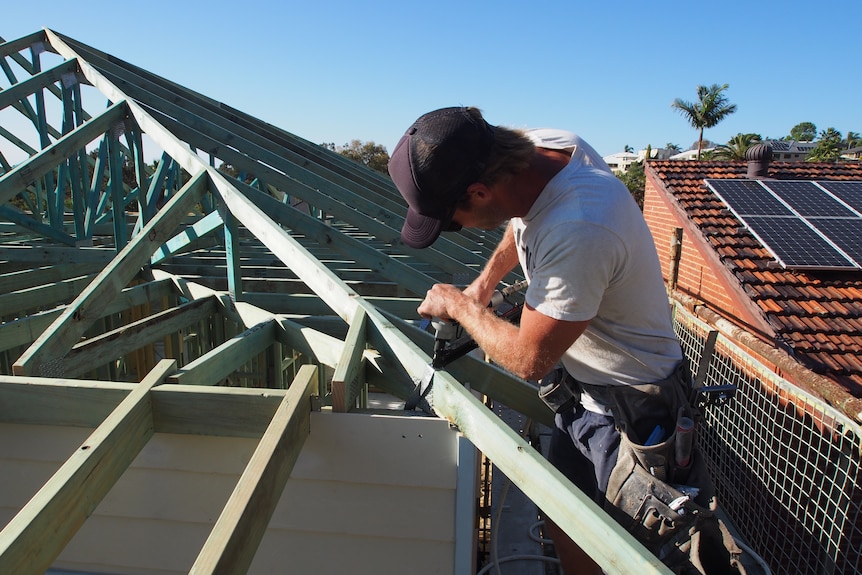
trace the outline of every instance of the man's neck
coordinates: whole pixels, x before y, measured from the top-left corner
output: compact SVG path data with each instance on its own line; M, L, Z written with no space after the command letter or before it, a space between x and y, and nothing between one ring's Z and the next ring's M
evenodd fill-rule
M516 205L515 217L522 217L527 214L536 200L547 185L569 162L570 154L562 150L554 150L543 148L536 148L536 152L529 168L511 179L507 187Z

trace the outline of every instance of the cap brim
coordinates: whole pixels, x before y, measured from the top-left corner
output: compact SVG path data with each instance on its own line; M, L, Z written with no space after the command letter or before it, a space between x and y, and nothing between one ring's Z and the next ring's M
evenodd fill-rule
M402 228L401 237L403 242L410 247L418 249L422 249L427 247L434 243L439 236L444 224L442 220L422 215L410 208L408 208L406 219Z

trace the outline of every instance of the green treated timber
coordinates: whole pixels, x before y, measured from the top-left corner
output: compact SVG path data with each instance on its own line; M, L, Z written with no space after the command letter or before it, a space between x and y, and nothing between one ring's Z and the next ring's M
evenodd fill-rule
M10 204L0 206L0 218L14 223L24 229L46 238L52 240L71 246L75 245L76 239L72 236L50 226L11 206Z
M535 449L453 378L444 372L438 372L433 379L434 391L431 403L434 411L454 425L546 514L610 575L653 574L670 575L671 571L627 532L589 497L576 488Z
M82 380L56 379L0 375L0 422L13 424L65 426L95 428L101 424L137 384Z
M6 293L36 287L86 275L94 274L103 267L108 260L102 264L86 263L81 263L57 265L37 265L29 269L12 272L0 275L0 293ZM0 260L5 259L0 256Z
M287 391L279 389L167 384L155 388L152 393L155 428L158 433L167 433L247 438L260 438Z
M68 280L63 280L53 283L8 293L0 294L0 309L4 315L12 315L20 312L50 305L65 304L73 300L97 275L90 275Z
M544 402L539 399L536 386L516 377L496 365L487 363L482 359L468 354L448 364L445 369L460 381L469 383L472 390L480 392L536 421L549 426L553 425L553 414ZM416 344L421 346L428 354L433 350L433 335L410 323L390 315L388 319Z
M110 262L116 255L116 251L112 248L80 247L69 247L34 245L28 246L8 246L0 247L0 260L11 261L21 261L32 262L38 265L81 264L87 263L96 264L102 267Z
M158 385L151 390L155 432L247 438L260 438L284 397L286 390L176 385ZM94 429L98 427L138 384L76 379L45 378L0 375L0 422L10 424L84 427Z
M345 254L349 255L359 263L366 266L395 281L416 294L423 294L435 283L433 279L363 243L342 233L320 221L278 201L273 198L247 186L242 186L244 193L260 208L274 219L303 234L316 239L318 243L332 247Z
M35 44L42 42L43 43L47 43L45 32L43 31L39 31L17 39L4 42L0 45L0 57L7 57L17 53L23 50L28 49Z
M4 90L0 91L0 110L16 103L20 100L26 98L37 91L57 82L61 81L64 74L74 74L77 69L77 62L74 60L69 60L54 67L39 73Z
M70 43L85 51L90 50L88 53L88 59L96 53L96 58L104 58L100 62L100 69L108 73L107 69L110 68L115 70L118 67L113 64L115 58L110 61L103 55L99 56L101 53L93 50L80 44L70 40ZM177 94L188 92L181 87L171 84L172 88L168 91L170 92L169 101L160 101L153 107L160 108L165 107L162 105L171 105L171 102L177 98ZM436 250L433 249L429 250L416 250L416 257L423 257L427 258L432 257L443 257L443 253L437 254ZM93 78L95 71L90 72L90 65L84 62L85 73L94 84L98 85L101 83ZM198 123L197 116L188 114L183 108L177 112L178 117L183 117ZM67 47L66 48L60 47L57 51L70 57L77 54L75 51ZM473 259L473 250L460 254L459 252L459 259ZM127 66L129 68L135 68L132 70L126 70L126 74L145 74L147 73L135 67ZM232 130L229 132L230 146L236 145L237 140ZM460 266L464 265L447 256L443 259L451 262L451 265ZM135 89L131 82L127 84L122 84L130 90ZM213 149L213 146L202 146L198 145L197 147L204 149ZM63 43L60 39L62 36L56 38L56 40L52 40L53 43ZM133 104L129 104L133 109L133 113L138 117L138 113L135 113ZM48 32L50 37L55 38L56 34ZM143 97L147 95L138 93L136 97ZM441 243L446 244L448 240L444 238ZM220 150L226 150L226 146L221 146ZM301 159L302 163L307 164L307 160ZM116 89L116 87L111 84L112 88ZM331 184L324 186L327 187L331 187ZM218 148L218 142L214 142ZM346 189L344 193L350 193ZM120 78L116 78L119 83ZM255 132L259 132L261 130L255 130ZM263 166L258 166L259 170ZM453 269L453 273L461 273L454 271ZM138 118L140 124L141 120L142 119ZM276 156L275 161L279 160ZM171 119L165 118L166 121ZM357 198L357 200L361 200L361 198ZM479 248L480 252L483 248ZM185 126L180 125L181 128ZM395 234L397 240L397 234Z
M13 372L17 375L63 375L55 371L60 368L57 360L64 357L95 320L99 318L112 299L121 291L149 259L156 248L164 243L207 188L208 180L202 172L189 181L143 229L137 236L124 247L110 265L97 276L64 311L51 327L25 352L13 366Z
M126 95L94 67L84 60L57 34L49 29L45 29L46 36L52 48L59 54L67 59L77 59L83 75L91 85L113 102L125 102L129 112L133 117L142 133L146 133L167 154L194 177L206 167L206 163L190 149L188 143L182 142L152 118L150 114L134 101L128 99Z
M367 315L361 307L357 308L349 327L343 350L331 382L332 404L333 411L340 412L350 411L355 405L361 384L360 377L366 343L366 331Z
M453 273L468 273L475 277L479 271L474 268L484 261L473 251L457 244L444 235L436 242L434 247L424 250L415 250L400 243L400 228L403 217L381 207L349 189L335 184L308 170L303 166L290 164L276 157L265 163L255 163L246 156L220 144L217 140L202 136L199 132L165 115L153 112L160 120L177 134L202 149L220 148L220 159L256 173L286 193L300 198L338 219L351 222L385 241L390 242L400 250L420 260L428 261ZM270 163L286 173L286 175L268 166Z
M39 312L17 320L10 321L0 324L0 351L5 351L14 347L30 344L56 320L62 312L62 308L48 311ZM173 293L167 281L155 281L125 289L103 312L104 316L121 312L135 306L147 304L157 301Z
M274 322L268 321L250 328L239 335L234 337L186 365L170 378L170 383L204 385L216 385L239 368L250 359L260 353L275 341L275 327Z
M128 111L124 102L119 102L106 109L103 113L65 135L54 143L26 161L19 164L0 178L0 204L5 204L13 198L31 183L40 178L63 162L72 154L83 148L96 139L100 137L114 125L122 121Z
M192 246L202 238L213 232L220 230L223 223L221 217L216 210L195 222L163 244L154 254L150 263L154 265L158 264Z
M262 308L271 310L282 315L290 314L300 316L324 316L332 312L330 308L316 296L311 294L291 294L246 292L245 301ZM401 318L420 319L416 309L422 301L417 298L408 298L364 296L371 303L382 310Z
M385 339L394 358L401 362L407 372L406 376L393 377L389 391L401 397L406 397L412 388L411 381L419 381L425 373L430 360L377 310L340 279L337 275L316 259L294 238L268 217L263 211L227 182L221 174L212 168L207 168L213 171L211 177L222 199L237 219L249 229L254 230L262 242L305 283L344 321L349 323L360 305L365 311L370 321Z
M291 384L209 536L190 571L190 575L231 575L246 573L252 562L295 463L310 432L311 395L316 392L317 368L304 364Z
M174 308L168 309L90 338L76 344L62 360L62 371L67 378L79 376L111 361L124 356L149 344L162 341L164 337L177 333L189 326L193 326L213 316L217 308L214 300L210 298L186 303Z
M60 468L0 533L0 572L21 575L44 573L114 485L154 433L150 390L175 368L175 360L163 360L139 383L104 421L66 461Z

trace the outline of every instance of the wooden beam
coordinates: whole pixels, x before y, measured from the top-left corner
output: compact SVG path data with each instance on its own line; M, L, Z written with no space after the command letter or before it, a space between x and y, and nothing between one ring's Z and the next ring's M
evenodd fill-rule
M190 575L233 575L247 572L301 450L310 431L311 396L315 391L317 379L317 367L306 365L301 367L237 484L214 527L190 571Z
M363 356L366 345L366 329L367 315L361 307L357 307L356 311L350 325L341 355L331 381L332 405L333 411L340 412L347 412L354 408L360 387L363 383L361 376L363 363Z
M97 428L137 384L106 382L91 380L79 380L57 379L0 375L0 420L4 423L82 427Z
M25 99L35 92L61 80L64 74L74 74L77 69L77 62L74 60L67 60L57 66L36 74L26 80L13 85L0 93L0 110L15 103L19 100Z
M671 571L591 499L578 489L520 436L446 372L436 372L433 382L434 390L431 402L434 411L452 423L546 514L610 575L649 574L671 575Z
M57 164L101 136L115 124L122 121L128 111L123 101L114 104L98 116L67 134L26 161L19 164L0 178L0 204L7 203L30 184L55 168Z
M6 322L0 325L0 351L5 351L14 347L30 344L55 321L62 312L62 308L31 314L18 320ZM170 294L171 286L167 281L154 281L124 289L119 296L113 299L103 313L105 315L121 312L131 307L150 303Z
M7 525L0 534L0 572L24 575L44 573L50 566L148 441L154 432L150 393L151 388L177 366L173 360L163 360L129 394Z
M58 281L53 283L7 293L0 293L0 309L5 317L14 316L26 310L55 306L59 304L66 304L74 299L95 277L95 274L71 279Z
M151 259L150 264L155 265L176 254L188 248L210 233L220 229L223 224L221 217L217 211L214 211L195 222L163 244L154 254Z
M111 361L124 356L164 337L180 331L184 328L205 320L214 315L218 309L213 298L207 298L186 303L157 313L106 332L76 344L62 360L62 372L67 377L75 377L88 372Z
M109 304L113 297L120 292L150 258L154 250L164 242L199 199L207 188L207 177L202 173L192 178L116 257L111 264L94 279L63 312L52 325L13 365L13 372L17 375L63 375L60 361Z
M275 341L275 321L267 321L250 328L189 363L171 377L169 382L179 384L216 385L253 357L265 349Z

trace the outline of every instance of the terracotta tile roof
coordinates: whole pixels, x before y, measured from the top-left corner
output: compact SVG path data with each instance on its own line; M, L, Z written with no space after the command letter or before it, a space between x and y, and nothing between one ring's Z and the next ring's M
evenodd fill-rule
M862 271L837 272L785 270L712 192L704 184L704 178L746 178L747 166L744 162L666 161L650 161L647 168L654 180L663 183L658 192L673 198L703 234L722 262L739 281L740 290L756 304L782 341L792 348L794 357L805 366L836 381L855 397L862 397ZM775 162L770 166L769 178L785 180L862 180L862 164L790 163Z

